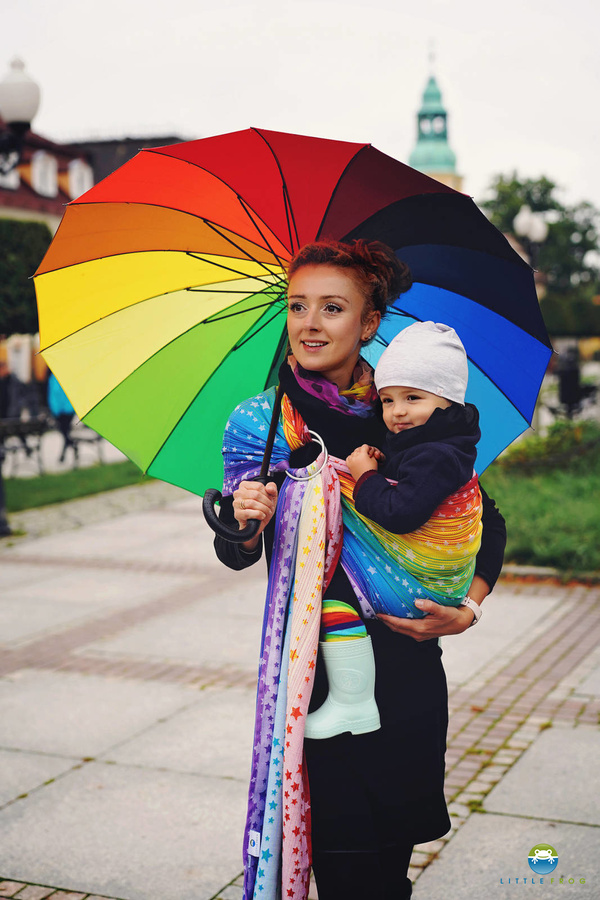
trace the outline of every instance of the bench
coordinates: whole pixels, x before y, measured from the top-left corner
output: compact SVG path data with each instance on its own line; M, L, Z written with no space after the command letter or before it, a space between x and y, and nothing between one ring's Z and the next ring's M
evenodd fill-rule
M55 420L48 412L25 420L17 419L0 419L0 468L6 462L5 478L15 476L24 457L34 458L38 472L41 476L45 472L42 450L42 438L48 431L58 431ZM96 451L99 464L104 462L102 437L76 418L71 426L69 435L73 448L72 467L79 468L79 449L81 445L93 446Z
M16 471L19 453L24 453L28 456L34 456L36 461L39 474L43 474L44 469L41 448L42 437L53 425L51 418L47 415L40 415L24 420L14 418L0 419L0 467L7 458L10 462L10 474Z

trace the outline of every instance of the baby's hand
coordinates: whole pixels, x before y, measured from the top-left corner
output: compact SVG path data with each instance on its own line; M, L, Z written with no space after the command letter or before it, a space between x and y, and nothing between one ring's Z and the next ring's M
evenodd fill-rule
M378 462L384 462L385 456L379 449L369 445L364 444L357 448L346 458L346 462L353 477L357 482L366 471L378 469Z

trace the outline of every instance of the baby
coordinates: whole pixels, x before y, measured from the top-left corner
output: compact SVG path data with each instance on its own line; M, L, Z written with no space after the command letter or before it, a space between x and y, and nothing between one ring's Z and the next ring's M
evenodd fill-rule
M471 480L480 433L477 408L464 402L468 378L468 368L466 352L455 330L446 325L427 321L413 324L398 334L383 353L375 371L375 383L382 405L383 420L388 429L383 450L365 444L359 447L345 460L356 483L353 494L356 510L388 531L403 535L416 531L428 521L441 503ZM350 730L354 735L379 728L379 715L374 696L375 668L370 640L361 619L351 606L326 599L322 614L322 650L329 682L329 695L323 705L307 717L305 737L326 738ZM352 692L342 687L349 669L354 670L356 690ZM465 598L460 602L473 610L475 623L480 614L473 600ZM338 668L345 678L338 677Z

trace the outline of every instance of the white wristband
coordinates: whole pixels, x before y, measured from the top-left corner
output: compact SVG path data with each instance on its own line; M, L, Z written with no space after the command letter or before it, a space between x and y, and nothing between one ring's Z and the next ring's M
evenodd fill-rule
M482 612L481 606L471 599L471 598L467 596L460 602L459 606L469 608L473 612L474 616L473 621L471 622L469 627L471 627L478 623L479 619L481 618Z

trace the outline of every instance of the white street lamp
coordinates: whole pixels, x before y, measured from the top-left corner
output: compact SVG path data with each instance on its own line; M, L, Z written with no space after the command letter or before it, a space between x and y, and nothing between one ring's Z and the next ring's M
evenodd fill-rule
M11 63L9 72L0 83L0 115L4 121L7 130L0 134L0 172L6 174L20 162L24 138L39 108L40 100L40 88L27 73L23 61L15 58Z
M533 212L528 205L524 205L519 211L513 222L516 235L527 240L531 266L536 269L538 255L540 245L547 239L549 227L544 217L541 213Z

